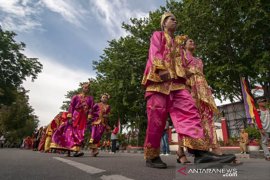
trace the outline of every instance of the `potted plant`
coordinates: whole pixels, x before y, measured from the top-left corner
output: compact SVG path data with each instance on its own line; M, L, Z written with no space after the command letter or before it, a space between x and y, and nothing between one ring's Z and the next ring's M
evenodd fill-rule
M260 145L259 141L261 137L260 133L258 129L254 127L249 127L244 130L248 133L249 138L249 142L248 147L249 151L259 151L260 147Z
M119 149L122 150L126 150L128 143L127 144L126 134L118 134L117 137L118 135L118 140L120 145Z

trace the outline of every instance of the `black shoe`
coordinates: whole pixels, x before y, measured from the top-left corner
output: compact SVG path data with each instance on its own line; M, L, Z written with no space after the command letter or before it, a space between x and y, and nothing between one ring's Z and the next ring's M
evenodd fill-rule
M150 159L146 160L146 166L154 168L167 168L167 164L163 162L159 156L153 159Z
M236 158L236 156L232 154L220 155L216 155L212 153L203 151L196 151L200 153L196 153L195 156L194 163L209 163L214 162L225 163L229 163L235 160Z
M84 155L84 153L82 152L76 152L73 156L75 157L79 157Z
M233 156L235 155L233 154L222 154L220 155L209 152L209 154L212 154L220 157Z

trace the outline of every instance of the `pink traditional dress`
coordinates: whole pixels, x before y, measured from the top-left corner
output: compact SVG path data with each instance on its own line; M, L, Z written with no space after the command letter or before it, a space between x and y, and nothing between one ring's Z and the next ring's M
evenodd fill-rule
M88 119L92 118L92 109L94 105L94 101L92 96L86 96L82 94L79 94L74 96L71 101L70 106L68 111L69 113L67 116L72 119L72 123L66 122L57 129L52 138L53 142L66 149L77 152L80 151L80 147L82 144L84 140L85 129L86 129Z
M51 149L62 149L62 147L61 147L55 143L52 142L52 137L56 130L63 124L67 121L67 112L59 112L61 113L57 114L48 126L46 132L47 137L46 138L44 151L47 152Z
M96 104L95 104L93 109L94 109L95 112L98 112L98 116L93 118L93 120L91 124L92 126L91 137L89 142L90 144L90 148L92 149L96 149L99 142L100 141L103 134L106 129L107 129L108 125L108 117L104 117L104 115L109 115L110 113L110 106L107 104L105 104L101 102Z
M183 50L183 61L185 65L186 69L187 83L186 83L190 88L192 97L196 100L196 105L199 111L200 116L201 120L201 126L203 127L205 138L202 140L192 141L184 138L183 147L192 144L193 146L197 145L198 146L202 146L206 148L215 148L219 147L217 140L216 134L213 117L215 115L213 114L218 112L212 93L211 89L208 84L203 73L203 63L201 59L194 57L190 53Z
M186 78L185 70L182 65L180 50L180 43L169 36L169 34L165 31L157 31L152 34L149 52L149 57L146 66L142 82L146 89L147 110L148 124L144 148L144 153L145 159L152 159L159 156L160 150L160 140L164 129L168 114L170 114L172 120L175 128L180 138L184 137L192 139L199 139L204 137L202 128L200 124L200 120L199 113L196 107L195 102L185 84ZM169 74L168 80L164 80L159 75L159 71L163 70L166 70ZM196 148L198 150L207 150L202 147ZM191 144L188 148L195 149Z
M46 134L47 127L45 127L42 132L42 137L41 135L40 141L38 147L38 151L44 151L45 143L47 135Z

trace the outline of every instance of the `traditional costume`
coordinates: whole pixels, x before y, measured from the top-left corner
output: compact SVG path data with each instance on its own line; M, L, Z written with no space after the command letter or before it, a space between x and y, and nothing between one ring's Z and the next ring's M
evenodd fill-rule
M96 104L95 103L93 110L98 113L98 116L92 118L92 121L91 126L92 124L91 133L91 137L89 142L90 144L90 149L92 149L92 153L94 157L95 156L98 154L97 147L98 149L98 143L99 143L104 132L104 131L109 129L108 122L108 117L110 113L110 107L107 103L101 102ZM109 95L106 93L101 96L106 96L108 100L109 99Z
M94 104L94 100L92 96L87 96L84 94L80 94L73 96L73 97L71 101L67 117L70 119L58 128L54 134L52 138L54 143L58 144L58 145L71 151L75 151L76 152L74 156L78 156L77 155L84 140L84 136L87 124L87 121L91 119L92 117L92 111ZM85 84L85 86L89 86L89 84ZM79 155L83 155L81 152Z
M64 149L64 148L60 146L53 142L52 141L52 137L56 130L63 124L67 121L67 112L60 112L60 113L56 115L49 125L48 125L46 133L47 137L46 138L44 151L47 152L51 151L49 150L52 149Z

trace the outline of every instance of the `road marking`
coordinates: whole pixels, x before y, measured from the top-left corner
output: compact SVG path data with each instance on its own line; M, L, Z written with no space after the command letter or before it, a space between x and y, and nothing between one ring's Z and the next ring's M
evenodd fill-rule
M100 177L102 180L134 180L121 175L110 175L108 176L104 175Z
M96 168L91 166L80 163L73 161L58 157L52 157L55 159L61 161L77 168L90 174L95 174L103 172L105 172L105 170Z

